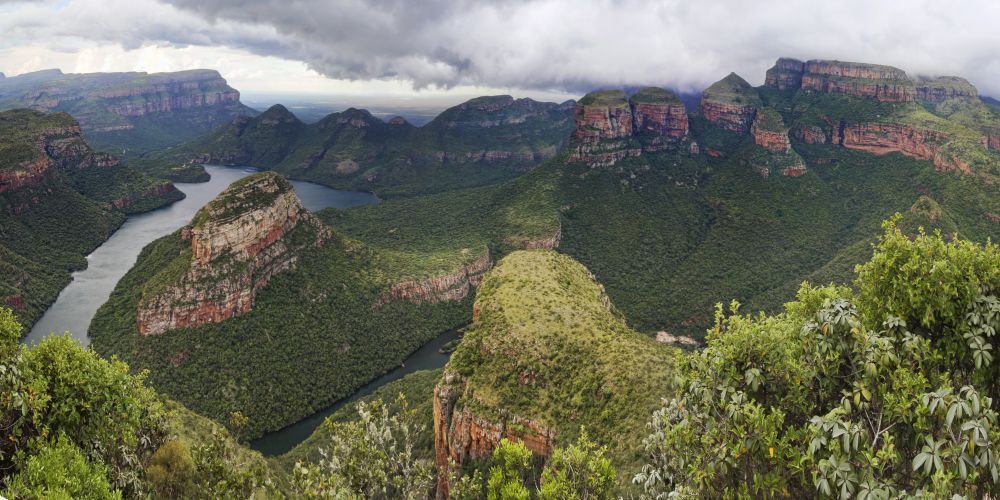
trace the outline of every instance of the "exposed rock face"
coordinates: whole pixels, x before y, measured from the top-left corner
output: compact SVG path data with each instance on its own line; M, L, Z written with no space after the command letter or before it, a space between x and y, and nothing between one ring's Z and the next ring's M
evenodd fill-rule
M791 148L788 135L788 130L784 125L781 115L771 108L764 108L756 115L751 128L751 133L754 137L755 143L763 147L773 153L787 153Z
M380 299L377 305L383 305L391 300L406 300L417 304L456 300L460 300L466 297L472 287L478 285L486 272L491 268L493 263L488 250L483 256L470 263L463 266L455 272L422 280L410 280L394 284Z
M120 162L116 157L103 153L96 153L92 151L83 138L79 125L74 124L69 126L41 130L35 142L36 157L22 162L12 168L0 170L0 194L22 187L37 185L44 180L53 168L65 170L80 170L94 168L108 168L120 166ZM175 189L171 183L163 183L153 195L163 195ZM116 203L110 203L117 208L123 208L131 204L133 200L129 199Z
M986 133L986 144L989 149L995 151L1000 151L1000 131L995 131Z
M762 105L755 89L743 79L734 73L714 84L703 92L700 108L704 118L718 127L742 135L748 134L758 110Z
M190 243L190 261L185 273L178 278L158 276L151 280L163 279L167 281L163 287L144 290L137 315L137 322L140 336L158 334L177 328L189 328L216 322L249 312L253 306L256 294L275 274L292 268L297 260L296 248L292 247L286 236L300 225L308 226L316 235L310 244L318 246L331 236L331 231L303 208L290 185L276 173L262 173L236 182L200 211L191 224L182 230L182 238Z
M689 134L687 113L682 102L671 92L664 89L651 87L642 89L627 100L624 92L617 90L594 92L587 95L576 106L576 129L573 135L571 161L586 161L591 167L610 166L622 159L640 154L644 151L649 152L659 151L669 147Z
M456 411L454 406L463 387L460 383L455 385L439 384L434 391L435 444L437 463L447 464L449 459L457 463L464 463L469 460L483 460L489 458L494 450L503 438L516 442L521 442L535 455L546 457L550 455L554 447L554 432L529 419L512 416L497 421L493 421L476 416L467 407ZM439 497L447 495L448 488L447 467L439 468Z
M825 144L829 142L829 138L825 130L819 126L811 125L800 125L795 128L793 132L794 136L799 140L808 144Z
M555 432L530 419L508 414L494 420L477 416L466 406L456 407L460 396L467 392L465 381L459 374L446 372L443 380L435 387L433 403L435 456L438 467L438 481L437 498L447 498L449 490L448 466L449 460L459 464L472 460L483 460L489 458L502 439L523 443L534 455L548 457L554 449ZM466 398L475 397L471 394L465 394Z
M781 90L794 90L799 89L802 85L802 79L805 68L805 63L799 60L790 58L779 58L773 67L766 72L765 86L775 88Z
M921 160L933 161L936 169L940 171L950 171L957 170L967 174L972 172L970 166L960 159L942 152L941 147L950 138L945 134L930 130L889 123L854 123L841 126L840 144L850 149L862 150L879 155L896 152Z
M216 70L193 70L173 73L148 74L144 73L128 73L97 75L64 75L60 73L52 76L60 85L38 85L20 98L31 107L43 111L50 111L65 104L88 100L96 103L112 114L129 117L143 116L189 109L239 103L240 93L229 86ZM88 127L94 117L90 112L74 113L84 126Z
M898 102L913 101L916 97L916 90L912 82L903 70L889 66L861 63L820 60L811 60L805 63L801 84L803 89L829 93L841 93L859 97L868 97L887 102Z
M747 134L755 116L756 109L750 106L708 101L702 101L701 109L703 114L706 119L723 129L731 131L741 135Z
M918 78L915 85L916 91L916 98L919 100L932 103L940 103L948 99L961 98L978 98L978 93L976 88L969 82L963 78L952 76L943 76L931 78Z
M534 250L539 249L553 249L558 248L562 235L560 226L552 236L531 238L529 237L509 237L505 238L504 242L509 248L514 249Z

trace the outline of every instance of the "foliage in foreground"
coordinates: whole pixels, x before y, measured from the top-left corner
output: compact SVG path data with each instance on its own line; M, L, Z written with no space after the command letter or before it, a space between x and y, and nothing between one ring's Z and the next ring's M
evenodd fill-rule
M735 303L727 316L720 307L705 350L691 356L678 384L679 394L653 415L645 445L650 461L634 479L650 497L661 498L673 494L704 497L759 496L806 496L884 498L912 495L995 496L1000 489L1000 433L994 401L998 388L992 342L1000 322L1000 250L990 242L983 246L921 233L911 241L890 220L870 262L858 267L857 293L848 288L803 286L782 315L741 316Z
M167 409L156 393L144 384L144 375L130 375L128 365L118 360L105 361L67 336L50 336L31 349L17 343L22 329L9 309L0 308L0 494L9 498L133 498L148 495L165 498L247 498L268 485L267 474L260 465L246 464L236 452L237 445L221 430L197 438L171 439L178 425L176 411ZM194 416L194 421L205 422L203 417Z

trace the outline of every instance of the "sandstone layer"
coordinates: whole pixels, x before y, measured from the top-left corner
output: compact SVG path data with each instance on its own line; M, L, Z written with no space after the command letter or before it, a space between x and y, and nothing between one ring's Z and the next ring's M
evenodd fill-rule
M145 288L137 313L137 322L140 335L160 334L173 329L194 327L208 323L216 323L248 312L252 309L256 295L274 275L295 267L299 248L293 245L287 235L304 225L311 235L306 245L320 246L331 234L330 230L302 207L290 184L277 174L264 172L236 182L200 211L189 226L182 229L181 238L190 244L190 252L182 253L178 258L187 260L187 266L180 277L156 275ZM167 281L157 287L158 280Z

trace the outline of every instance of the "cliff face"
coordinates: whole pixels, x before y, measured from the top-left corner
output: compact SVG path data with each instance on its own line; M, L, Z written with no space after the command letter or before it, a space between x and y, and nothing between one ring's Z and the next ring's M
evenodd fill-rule
M57 110L69 113L77 119L92 141L105 141L115 149L146 150L175 145L243 114L256 113L240 103L240 93L234 89L215 70L195 70L170 73L108 73L66 74L54 69L0 80L0 109L27 108L45 112Z
M394 284L379 300L378 305L383 305L392 300L406 300L417 304L429 302L437 302L453 300L460 300L466 297L472 287L478 285L487 271L491 268L493 263L488 250L483 256L470 263L463 266L455 272L422 280L409 280Z
M735 73L731 74L711 86L703 92L700 107L702 116L708 121L721 129L730 131L742 136L748 134L758 110L762 105L755 89Z
M763 108L756 116L751 127L751 133L754 137L755 143L763 147L772 153L787 153L791 148L788 135L788 129L784 124L783 120L780 114L772 108Z
M779 58L773 67L766 71L765 86L775 88L781 90L798 90L802 85L802 79L805 68L805 63L799 60L790 58Z
M803 89L829 93L841 93L859 97L868 97L887 102L903 102L916 100L916 90L912 82L903 70L889 66L861 63L819 60L812 60L805 63L802 85Z
M290 269L296 264L298 248L288 239L289 232L306 225L313 235L307 245L320 245L331 236L331 231L303 208L290 185L276 173L262 173L236 182L199 212L191 224L182 230L182 239L190 242L190 254L182 254L178 259L188 259L186 268L180 276L158 275L150 281L164 282L160 286L146 285L137 315L137 322L140 335L158 334L177 328L188 328L224 320L251 311L257 293L275 274Z
M651 87L642 89L627 100L624 92L616 90L594 92L586 96L577 104L575 113L576 129L573 134L571 161L586 161L591 167L610 166L624 158L647 152L659 151L673 146L689 133L687 112L680 100L672 93L664 89Z
M947 135L939 132L891 123L856 123L852 124L843 124L839 138L840 144L850 149L863 150L878 155L896 152L918 159L932 161L938 171L951 171L956 170L967 174L971 173L970 166L960 159L943 152L942 147L949 139Z

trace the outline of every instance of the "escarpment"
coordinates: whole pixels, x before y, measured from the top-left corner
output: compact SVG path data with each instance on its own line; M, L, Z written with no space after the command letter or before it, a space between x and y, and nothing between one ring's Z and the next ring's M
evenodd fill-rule
M906 102L915 100L917 93L913 83L903 70L889 66L861 63L819 60L810 60L805 63L801 84L803 89L835 94L840 93L860 97L868 97L887 102Z
M592 275L572 258L547 250L515 251L500 261L485 277L477 292L473 322L450 360L434 392L434 443L439 475L438 498L447 496L449 468L487 459L502 438L522 442L538 457L548 457L558 443L571 440L583 425L592 436L603 436L620 464L631 463L627 450L641 441L648 410L656 406L670 375L674 350L628 328ZM641 387L658 387L650 392Z
M756 116L751 127L751 134L753 135L755 143L763 147L773 153L786 153L792 148L789 141L788 130L780 114L772 108L766 107L761 110Z
M878 155L894 152L898 152L917 159L931 161L938 171L959 171L967 174L972 172L969 164L957 156L946 153L943 147L950 139L949 135L941 132L893 123L855 123L842 125L838 142L846 148L862 150Z
M318 246L331 236L331 231L302 207L290 184L276 173L261 173L237 181L200 211L189 225L182 229L181 238L191 245L166 269L162 270L145 286L137 314L137 323L140 336L160 334L173 329L195 327L203 324L219 322L248 312L252 309L257 292L276 274L293 268L297 261L297 251L308 246ZM299 231L301 237L292 238L293 231Z
M430 302L437 302L453 300L460 300L466 297L472 287L478 285L487 271L492 267L493 262L487 248L484 255L462 266L454 272L419 280L408 280L393 284L390 288L379 300L378 305L383 305L391 300L405 300L418 304Z
M622 159L646 152L653 152L673 147L689 133L688 116L683 104L673 93L665 89L650 87L642 89L629 98L620 90L591 92L577 103L575 113L576 129L573 134L570 161L585 161L592 167L610 166Z

